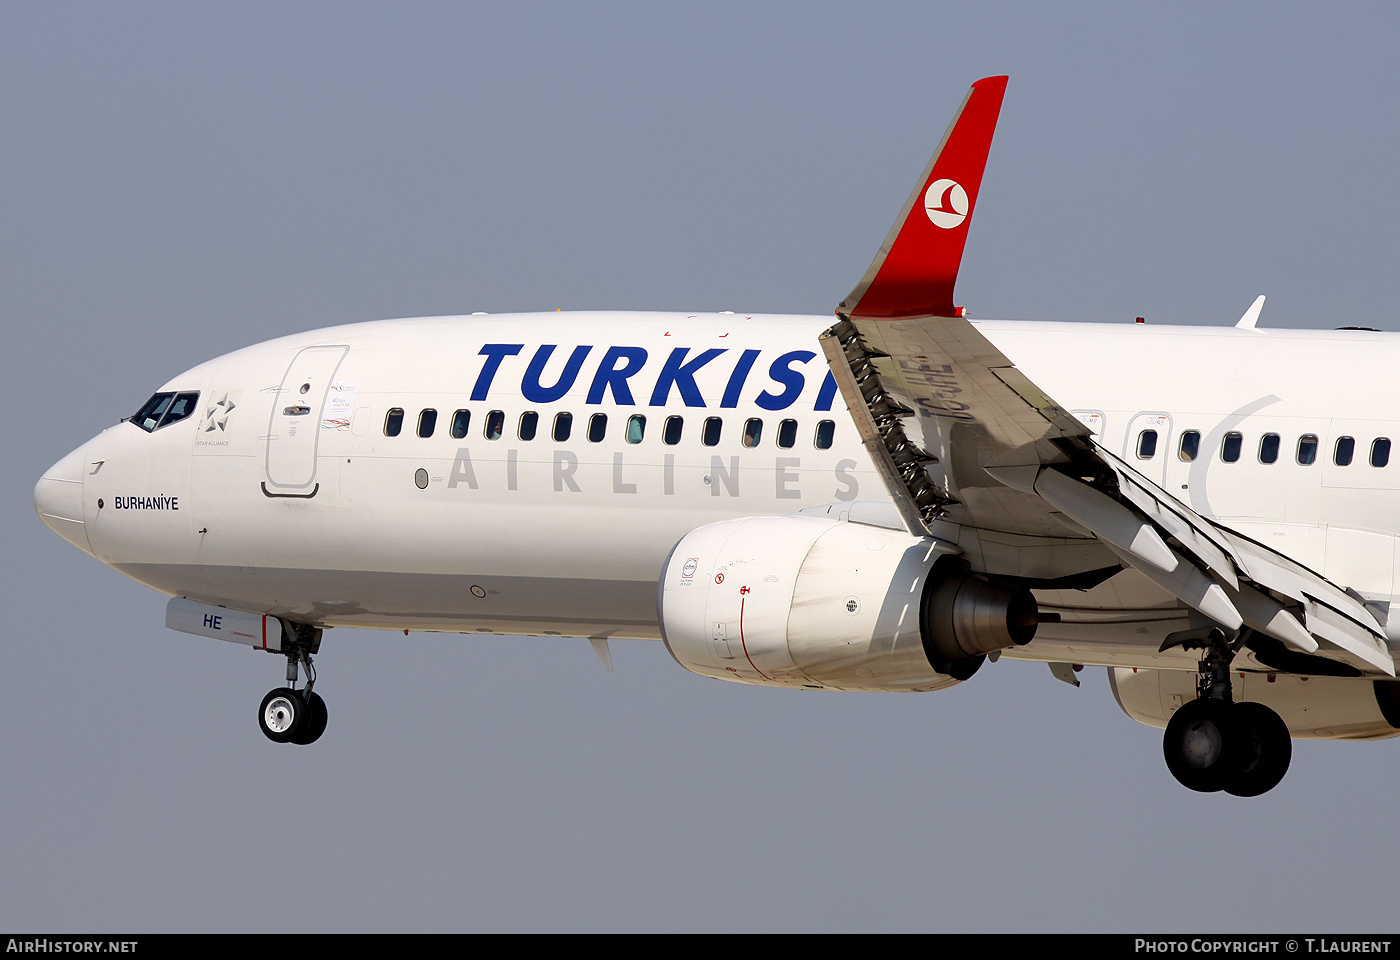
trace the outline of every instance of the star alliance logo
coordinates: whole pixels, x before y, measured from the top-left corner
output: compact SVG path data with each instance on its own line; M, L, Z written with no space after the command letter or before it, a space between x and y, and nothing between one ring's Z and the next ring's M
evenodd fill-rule
M226 430L229 417L236 407L240 391L226 391L216 395L219 399L211 402L206 408L202 417L198 431L199 435L206 435L210 433L222 433Z

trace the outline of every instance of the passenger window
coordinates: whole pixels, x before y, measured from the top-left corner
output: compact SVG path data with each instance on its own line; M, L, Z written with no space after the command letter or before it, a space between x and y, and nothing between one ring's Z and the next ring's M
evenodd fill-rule
M554 423L552 434L554 442L564 442L570 439L572 423L572 413L562 412L557 414Z
M457 439L465 438L468 432L470 421L470 412L464 409L455 411L452 422L450 434L452 438Z
M1355 444L1354 438L1347 436L1338 438L1335 446L1334 455L1334 463L1339 466L1347 466L1353 461Z
M1318 438L1314 435L1309 434L1301 437L1299 441L1297 455L1297 462L1302 465L1309 465L1315 462L1318 443Z
M153 431L159 424L174 397L174 393L157 393L150 398L132 418L132 422L147 432Z
M834 433L834 421L828 420L822 420L817 426L814 438L814 444L817 449L828 449L833 445Z
M518 436L521 441L529 441L534 439L536 435L538 426L538 413L533 411L529 411L522 414L518 426Z
M1232 432L1225 435L1222 444L1221 455L1222 461L1232 463L1239 460L1242 448L1242 435L1237 432Z
M1370 457L1370 464L1374 467L1383 467L1387 465L1391 449L1391 441L1387 438L1378 438L1373 442Z
M1280 438L1278 434L1270 433L1264 435L1261 439L1259 451L1259 459L1261 463L1270 464L1277 462L1280 446Z
M503 434L504 422L504 411L496 410L489 413L485 424L484 435L487 440L499 440Z
M1137 447L1137 454L1140 459L1152 459L1155 455L1158 437L1157 431L1153 429L1146 429L1141 432L1139 438Z
M644 436L646 420L645 416L641 415L633 415L628 419L626 434L625 438L628 443L633 444L640 443Z
M1194 461L1199 454L1200 436L1199 431L1191 430L1183 433L1180 440L1179 449L1179 459L1186 462Z
M663 435L663 442L668 445L674 445L679 443L682 437L683 425L683 417L679 416L671 416L666 420Z
M797 421L789 419L781 422L778 430L777 441L777 446L781 448L791 448L795 445L797 433Z
M603 440L605 435L607 423L607 415L600 413L594 415L590 418L587 437L590 442L599 442Z
M761 437L762 427L762 420L755 418L747 420L744 428L743 441L743 445L748 448L757 446Z
M721 418L715 417L709 417L704 422L702 433L702 443L707 446L714 446L718 444L721 436L722 426L722 422Z
M187 418L195 411L199 393L181 393L176 396L162 420L160 425L163 427Z
M437 415L436 409L425 409L420 412L417 431L420 438L427 438L432 436L435 430Z
M401 433L404 416L404 409L395 407L390 409L387 413L384 428L384 434L389 437L396 437Z

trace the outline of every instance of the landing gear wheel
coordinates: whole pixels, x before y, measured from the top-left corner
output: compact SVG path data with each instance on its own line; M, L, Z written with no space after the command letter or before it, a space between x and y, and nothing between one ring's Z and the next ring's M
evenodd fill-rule
M1251 797L1263 794L1278 784L1288 770L1291 758L1291 739L1287 726L1275 711L1258 702L1240 702L1232 706L1240 743L1237 757L1239 765L1236 771L1226 782L1223 789L1232 796Z
M281 743L290 742L301 732L311 711L297 691L285 687L273 689L263 699L259 709L259 724L262 731L270 740Z
M1232 703L1214 698L1202 698L1190 702L1179 708L1169 721L1164 735L1163 746L1165 761L1171 773L1184 786L1197 792L1213 792L1221 790L1240 767L1238 759L1241 737L1238 732L1239 718Z
M306 709L307 713L305 723L300 732L293 736L290 742L301 745L306 745L314 742L324 733L327 723L327 710L324 700L313 691L306 698Z

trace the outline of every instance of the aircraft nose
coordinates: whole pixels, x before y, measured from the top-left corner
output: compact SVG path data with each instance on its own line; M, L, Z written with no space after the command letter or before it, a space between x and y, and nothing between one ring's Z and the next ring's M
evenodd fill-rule
M35 487L34 502L36 511L44 523L66 540L88 553L92 553L87 535L83 509L83 471L85 460L81 446L61 459L44 472Z

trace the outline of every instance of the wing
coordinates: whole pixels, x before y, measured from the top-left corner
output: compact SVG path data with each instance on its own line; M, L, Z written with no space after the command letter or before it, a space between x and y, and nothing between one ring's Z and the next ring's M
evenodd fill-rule
M1247 627L1296 651L1341 661L1365 674L1395 676L1394 661L1377 617L1357 596L1284 555L1198 514L1098 444L1089 430L1026 377L953 306L953 288L1007 78L977 81L871 267L838 310L839 322L822 335L823 349L862 439L909 531L955 541L978 572L1056 586L1090 582L1106 568L1129 565L1210 622L1235 633Z

